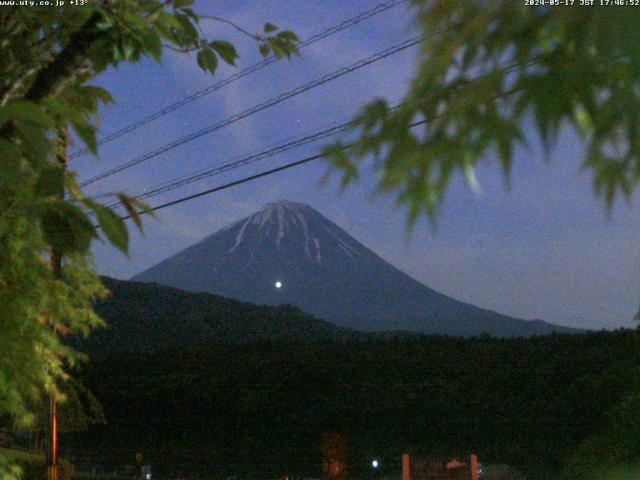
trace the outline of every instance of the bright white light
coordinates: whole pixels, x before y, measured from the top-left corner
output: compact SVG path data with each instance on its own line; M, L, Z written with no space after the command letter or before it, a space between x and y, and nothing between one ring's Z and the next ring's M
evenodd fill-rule
M275 283L275 287L279 289L282 287L282 283L279 281L278 281Z
M378 468L379 464L378 460L373 460L372 463L372 467L374 468Z

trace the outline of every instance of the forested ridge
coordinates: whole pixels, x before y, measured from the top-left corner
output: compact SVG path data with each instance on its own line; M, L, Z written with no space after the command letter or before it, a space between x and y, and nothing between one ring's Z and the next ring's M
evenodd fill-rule
M227 343L243 343L270 340L311 341L358 337L363 336L358 332L337 326L331 323L314 317L291 305L274 306L256 305L202 292L189 292L157 284L122 281L104 277L103 281L110 291L109 297L96 303L96 310L107 323L106 328L98 329L87 338L77 339L75 343L78 348L91 354L102 354L123 351L154 351L160 348L170 348L174 345L192 346L211 341Z
M621 330L573 335L559 334L527 338L497 339L484 336L468 339L432 336L408 339L295 342L272 341L237 345L210 343L197 347L171 346L152 353L122 353L90 362L82 374L87 385L103 403L108 424L67 440L68 448L79 454L85 446L105 461L126 462L138 449L163 475L220 475L250 473L265 478L287 471L318 477L320 473L320 435L327 431L343 431L349 442L349 469L353 477L367 475L369 456L383 457L385 467L399 471L400 454L405 451L477 453L483 463L507 463L518 467L532 478L554 478L564 472L583 472L595 444L601 459L607 451L609 461L634 460L640 449L632 434L610 437L612 420L620 431L620 419L634 402L640 363L640 333ZM633 421L624 428L634 429Z

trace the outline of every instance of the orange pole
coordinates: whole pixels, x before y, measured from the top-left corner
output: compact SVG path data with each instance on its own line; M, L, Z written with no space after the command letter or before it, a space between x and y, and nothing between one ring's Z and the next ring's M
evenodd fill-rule
M57 480L57 450L58 446L57 423L57 412L56 403L53 393L50 396L50 440L47 455L47 480Z
M52 395L52 401L51 403L53 412L52 413L52 464L57 467L57 460L58 440L57 417L57 406L55 400Z
M54 393L52 392L49 399L50 401L49 418L50 438L47 455L47 480L57 480L58 429L57 414L57 407ZM66 127L58 134L58 151L56 157L59 164L66 169L67 155L68 131ZM52 251L51 261L53 274L56 279L60 279L62 275L62 256L59 251ZM60 198L64 199L65 193L64 186L60 194Z
M477 480L479 479L478 470L478 462L477 455L473 454L472 456L471 454L471 480Z
M408 453L406 453L402 455L402 480L411 480L410 473L410 458Z

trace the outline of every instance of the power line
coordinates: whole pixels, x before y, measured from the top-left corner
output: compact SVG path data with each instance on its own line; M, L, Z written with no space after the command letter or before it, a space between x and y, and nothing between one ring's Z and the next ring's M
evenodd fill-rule
M356 62L310 82L283 93L251 108L243 111L217 123L174 141L151 152L142 155L120 165L95 176L80 184L81 188L89 185L165 153L189 142L234 123L249 116L283 102L291 98L371 64L414 46L427 38L440 34L441 30L426 37L422 36L416 36Z
M144 188L142 192L134 196L140 200L156 196L237 168L254 163L261 160L326 138L345 131L355 120L351 116L349 120L336 122L308 131L303 134L291 137L280 142L273 143L261 150L255 150L250 153L237 156L226 163L213 167L203 169L188 175L161 182L148 190ZM119 200L107 205L108 208L117 208L123 205ZM400 105L394 105L391 110L395 109ZM91 216L95 212L89 212Z
M292 136L277 142L274 142L266 146L241 155L237 155L231 159L225 164L213 168L209 167L201 169L186 176L182 176L168 180L156 185L153 189L167 187L185 179L207 174L215 168L220 168L226 165L239 162L250 157L261 155L269 150L283 147L287 144L294 142L302 142L306 138L342 124L345 122L342 121L338 122L334 122L297 135ZM280 149L277 153L281 153Z
M207 195L233 187L239 185L286 170L317 160L324 157L324 153L319 153L278 167L249 176L243 178L223 185L209 189L171 201L149 208L153 212L195 199ZM410 128L424 124L429 120L421 120L410 125ZM131 214L120 218L126 220L132 218ZM348 149L352 144L346 144L341 149ZM142 211L138 214L142 215L147 212Z
M224 79L179 100L161 109L98 140L98 146L108 143L129 133L178 109L203 97L213 93L231 83L258 71L277 61L276 57L272 56L244 69ZM407 0L390 0L378 4L370 9L364 11L357 15L312 36L298 45L299 51L317 42L358 24L374 16L384 12L406 1ZM91 152L88 148L84 148L72 153L71 160Z
M150 198L223 173L261 160L293 149L307 144L315 142L345 131L352 125L353 119L328 128L305 135L283 143L275 145L259 152L248 155L234 161L230 162L172 181L161 184L136 196L135 199L143 199ZM110 208L116 208L122 205L122 202L115 202L107 206Z
M296 136L282 142L273 144L262 150L245 155L218 166L201 170L192 174L158 184L154 187L135 196L139 200L151 198L205 179L273 156L329 137L348 130L355 120L352 116L348 121L336 122L327 127L318 128L301 135ZM123 205L120 200L107 205L108 208L117 208ZM390 109L396 109L398 104Z
M353 123L354 119L335 123L330 126L317 129L281 142L269 146L263 150L245 155L217 166L209 168L175 179L163 182L135 196L136 199L145 199L157 196L222 173L247 165L252 164L264 159L326 138L348 130ZM504 74L508 74L515 69L521 67L521 63L505 65L502 69ZM108 205L109 208L116 208L122 206L122 202L117 201ZM401 104L397 104L390 109L397 109Z
M200 192L182 197L148 209L153 212L176 205L204 196L239 185L286 170L317 160L323 157L324 153L319 153L296 161L249 176L240 179L220 186L204 190ZM524 66L531 66L537 64L537 58L523 63L517 62L509 65L503 69L503 73L509 73ZM511 95L517 92L517 89L511 89L495 96L495 98L503 98ZM413 128L427 123L431 119L424 119L411 123L408 128ZM334 129L347 129L354 121L344 123L326 130L327 131ZM347 149L353 145L352 143L341 146L343 150ZM126 220L132 218L131 214L120 218ZM477 78L469 79L469 84L473 83ZM139 211L140 216L148 212L145 211Z
M151 208L152 211L156 211L207 195L219 191L270 175L322 158L325 154L317 154L312 156L272 169L217 187L213 188L172 201ZM122 221L133 217L131 216L132 215L128 215L121 217ZM144 212L138 212L141 214Z

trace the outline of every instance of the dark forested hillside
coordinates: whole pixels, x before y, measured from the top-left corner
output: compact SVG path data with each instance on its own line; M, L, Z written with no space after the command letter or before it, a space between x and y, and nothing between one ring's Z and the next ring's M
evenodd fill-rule
M338 429L348 437L350 478L366 477L370 456L382 457L387 468L399 468L399 454L410 449L431 452L476 452L482 461L512 464L541 475L560 471L585 439L601 430L607 415L635 385L640 357L640 336L634 331L622 331L510 339L429 337L386 341L264 342L257 344L231 345L210 344L197 348L169 348L153 353L122 354L90 363L84 373L85 381L103 403L109 425L95 429L84 436L64 439L68 448L80 454L83 445L91 445L91 451L116 462L130 461L134 451L142 451L159 472L168 475L205 475L211 477L252 472L264 479L288 471L318 477L320 473L320 433Z
M165 346L177 344L190 346L210 341L240 343L279 339L296 341L340 339L359 335L355 332L312 317L295 306L259 306L230 299L207 293L187 292L160 285L121 281L104 277L103 281L112 294L107 299L97 304L96 310L107 323L107 328L96 331L79 345L81 349L96 353L101 353L128 350L150 350Z

